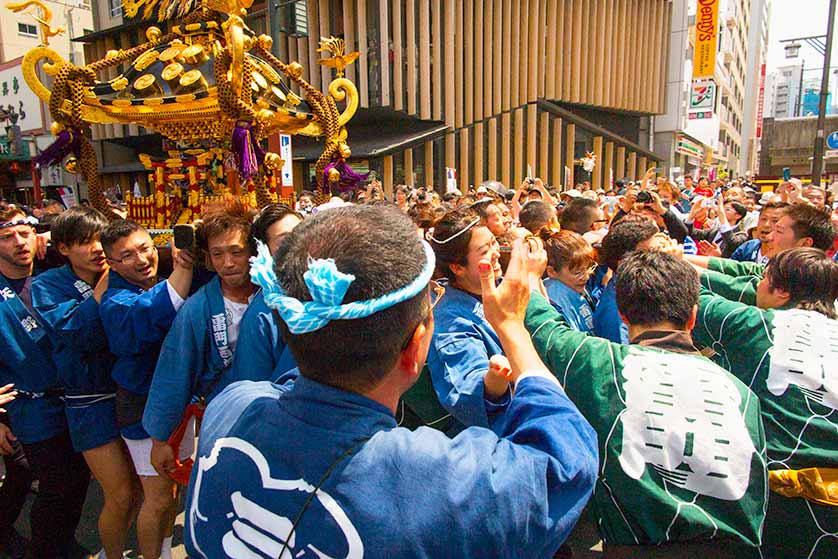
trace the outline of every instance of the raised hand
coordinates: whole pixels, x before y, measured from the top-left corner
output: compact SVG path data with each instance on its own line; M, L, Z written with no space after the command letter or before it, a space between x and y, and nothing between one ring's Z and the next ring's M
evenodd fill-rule
M509 387L509 383L512 378L512 371L511 366L507 358L499 353L491 357L489 361L489 368L484 378L484 395L491 400L498 400L505 395Z
M0 423L0 455L12 455L15 451L13 444L18 440L14 435L9 427L2 423Z
M545 375L550 375L535 349L530 336L524 324L524 320L530 297L530 289L527 278L532 261L541 259L540 255L530 253L530 243L515 239L509 265L501 285L496 285L493 267L488 259L480 261L479 268L481 279L483 307L485 316L499 337L506 356L509 361L511 373L509 380L516 383L522 373L538 371Z
M14 400L17 395L17 391L13 390L14 384L7 384L7 385L0 387L0 407ZM4 413L7 411L3 408L0 408L0 413Z
M666 213L667 209L663 204L661 199L658 193L650 190L650 195L652 198L652 208L657 214L662 216Z
M102 273L93 289L93 296L97 303L101 303L102 298L104 294L107 290L109 285L109 266Z
M788 187L787 191L788 195L788 201L792 204L809 202L803 198L803 190L802 183L799 179L793 178L787 182Z
M625 195L620 197L619 200L620 206L624 213L629 214L633 209L637 199L638 190L633 187L627 190Z
M175 469L176 465L173 448L166 442L152 439L151 464L161 477L167 477L169 472Z
M49 241L50 243L50 233L49 232L37 235L37 253L36 255L39 260L44 260L46 257Z
M518 330L523 327L523 322L530 295L528 272L528 252L522 240L516 239L513 243L513 248L509 264L503 280L500 285L496 285L496 279L491 261L487 259L480 261L478 265L481 281L484 312L486 318L498 334L508 329Z
M698 244L698 254L702 256L721 257L722 253L717 243L711 242L706 241L708 240L701 240Z

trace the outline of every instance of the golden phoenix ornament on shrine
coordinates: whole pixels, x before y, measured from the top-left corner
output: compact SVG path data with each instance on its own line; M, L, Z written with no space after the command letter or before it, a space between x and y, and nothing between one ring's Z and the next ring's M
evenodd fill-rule
M125 16L173 23L167 32L150 24L145 31L147 42L125 50L110 50L104 58L79 67L69 63L48 46L48 37L64 30L50 27L51 12L38 0L6 5L17 12L32 7L39 8L43 44L27 53L22 64L23 77L37 96L48 103L58 141L39 157L39 164L57 164L70 155L78 159L72 166L80 170L89 186L91 204L108 213L89 133L90 124L133 124L152 129L169 139L199 149L208 141L228 146L234 153L240 177L253 180L258 205L272 201L264 178L277 170L277 155L265 153L258 142L275 132L325 138L324 152L315 164L319 184L323 187L330 170L352 153L346 144L346 125L358 109L359 97L355 85L343 76L344 68L358 57L358 53L345 54L344 41L336 38L321 39L320 52L329 52L333 57L319 62L336 70L337 76L329 85L327 94L318 90L302 78L302 66L296 62L284 63L271 53L272 39L266 35L256 35L243 21L252 0L122 0ZM102 82L97 76L108 69L122 66L126 70L114 79ZM53 80L50 88L39 79L38 66ZM296 95L288 85L296 84L301 95Z

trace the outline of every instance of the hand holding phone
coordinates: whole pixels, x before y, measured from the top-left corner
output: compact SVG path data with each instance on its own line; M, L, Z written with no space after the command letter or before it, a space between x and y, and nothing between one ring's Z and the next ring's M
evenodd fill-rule
M179 250L185 250L189 251L193 250L195 242L195 232L193 224L176 224L173 229L173 245Z

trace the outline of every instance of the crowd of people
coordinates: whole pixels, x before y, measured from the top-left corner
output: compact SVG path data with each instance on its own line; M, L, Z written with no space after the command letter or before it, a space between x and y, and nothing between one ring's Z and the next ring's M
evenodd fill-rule
M186 511L185 542L190 557L568 557L588 546L581 534L597 533L606 557L834 557L838 552L838 427L832 414L838 406L838 203L833 192L792 179L764 193L745 180L665 179L650 169L640 181L620 180L604 191L583 183L562 190L529 178L515 190L491 180L465 192L438 193L433 187L396 187L390 200L377 180L318 205L316 194L303 191L294 207L274 203L254 212L238 203L208 206L187 234L161 249L141 225L80 205L64 210L52 202L37 210L0 202L0 449L6 472L0 492L0 549L13 555L23 549L13 526L34 481L38 481L29 517L31 558L69 557L92 476L105 496L98 520L102 559L121 558L134 523L139 550L146 559L172 558L173 528L181 497Z

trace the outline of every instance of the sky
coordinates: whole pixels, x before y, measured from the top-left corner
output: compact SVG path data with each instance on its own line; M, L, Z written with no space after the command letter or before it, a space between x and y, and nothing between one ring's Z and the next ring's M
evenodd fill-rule
M780 66L797 63L802 58L805 62L804 68L823 68L823 57L816 51L803 43L798 59L785 59L784 45L778 42L782 39L826 34L829 0L772 0L771 18L768 41L769 45L766 65L768 73ZM838 35L833 40L831 67L838 67ZM805 71L804 78L820 77L820 71ZM836 83L834 74L832 80L833 88ZM838 20L835 33L838 34Z

